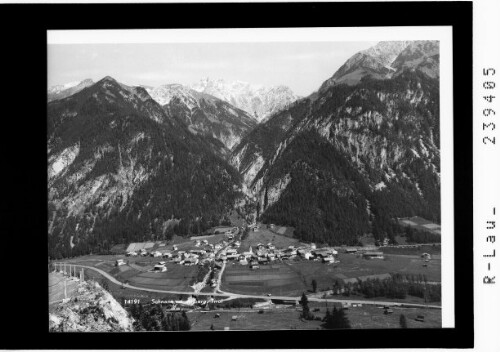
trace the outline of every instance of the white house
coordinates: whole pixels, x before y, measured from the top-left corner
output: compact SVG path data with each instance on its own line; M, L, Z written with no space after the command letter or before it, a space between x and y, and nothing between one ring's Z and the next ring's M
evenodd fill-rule
M118 266L124 265L126 264L124 260L122 259L118 259L117 261L116 259L115 265Z
M155 265L153 269L154 272L165 272L167 271L167 267L163 264L158 263L158 264ZM165 262L160 262L163 263Z
M328 257L323 257L323 262L328 263L334 263L335 261L333 256L326 256Z

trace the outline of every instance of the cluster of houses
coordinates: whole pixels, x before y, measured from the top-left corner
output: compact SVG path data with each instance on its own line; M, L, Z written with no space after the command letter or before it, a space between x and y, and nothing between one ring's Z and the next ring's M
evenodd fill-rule
M324 248L318 249L313 245L309 247L300 247L290 246L285 249L277 249L273 243L261 244L263 243L258 243L254 249L251 246L248 251L244 252L238 253L237 247L239 247L239 242L234 242L233 247L220 252L216 259L222 261L231 260L238 261L239 264L244 265L249 265L253 269L258 269L259 265L271 263L278 260L287 260L297 258L301 258L307 260L312 260L321 261L327 263L334 263L337 252L334 248Z
M171 250L169 249L160 249L149 252L143 249L136 252L128 252L126 256L150 256L156 258L160 258L167 259L171 262L184 265L201 265L214 260L217 252L228 246L228 242L224 240L216 244L209 244L207 240L196 240L194 244L196 248L189 250L179 250L178 245L173 245ZM241 242L237 241L232 244L239 247L240 243ZM230 248L227 253L233 254Z

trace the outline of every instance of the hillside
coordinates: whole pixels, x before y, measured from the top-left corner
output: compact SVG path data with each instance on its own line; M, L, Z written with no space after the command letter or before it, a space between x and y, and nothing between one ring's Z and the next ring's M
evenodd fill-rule
M90 79L86 79L79 82L72 82L62 85L58 85L50 87L47 92L47 100L48 102L65 98L74 94L78 92L87 87L88 87L95 83Z
M66 302L60 303L49 313L49 332L129 332L134 331L133 324L134 320L120 304L106 291L97 283L92 281L87 281L78 284L76 292L70 300Z
M167 238L173 235L174 230L170 225L170 218L183 219L174 231L179 234L198 233L219 222L232 208L239 193L240 178L236 171L213 151L213 144L201 136L192 134L182 120L174 116L168 116L160 105L151 98L144 88L124 86L110 77L106 77L93 85L65 99L49 103L47 123L48 137L48 210L49 256L56 257L106 251L114 244L156 238Z
M256 126L257 121L246 112L233 106L225 101L204 93L200 93L187 87L177 84L170 84L148 90L152 98L162 105L167 115L172 115L182 120L188 127L191 132L195 134L200 134L206 137L215 139L222 143L228 152L252 129Z
M357 83L351 82L330 84L328 79L316 94L298 101L287 109L273 116L254 130L234 149L231 161L241 172L248 191L257 198L262 220L295 227L297 236L304 240L328 242L332 244L354 244L362 233L372 232L376 238L393 233L392 218L418 215L436 222L440 222L439 83L435 70L439 61L435 43L410 42L400 46L381 45L353 56L333 77L346 77L352 72L364 72ZM396 74L382 77L366 71L368 57L380 63L392 62Z

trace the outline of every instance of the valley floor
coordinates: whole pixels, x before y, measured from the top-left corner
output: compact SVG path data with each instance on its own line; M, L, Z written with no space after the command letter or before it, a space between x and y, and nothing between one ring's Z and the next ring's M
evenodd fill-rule
M129 302L149 304L156 300L175 302L190 310L189 316L193 323L193 330L218 329L243 330L276 329L322 329L319 317L324 317L328 305L350 307L346 312L353 328L398 328L400 313L407 316L409 327L439 327L441 323L440 302L426 302L421 298L410 296L404 299L390 299L383 297L368 299L360 295L334 295L331 290L335 281L369 277L373 275L387 275L392 273L424 275L429 284L438 284L441 280L441 257L438 247L408 248L388 247L383 259L364 259L361 255L344 253L340 247L334 263L327 264L317 261L296 258L288 260L278 260L268 264L263 264L257 269L228 260L217 273L215 286L195 284L201 279L206 282L208 276L207 272L200 275L201 265L186 266L166 261L167 272L151 272L156 263L164 259L147 256L127 257L123 254L109 255L90 255L65 260L66 266L73 266L78 272L83 269L85 278L106 283L107 289L122 304ZM193 294L200 299L228 302L243 299L260 301L285 300L298 302L302 293L306 293L318 319L304 322L298 319L300 312L294 307L283 308L273 304L261 314L257 308L235 309L220 312L220 317L215 318L213 311L204 312L202 307L192 305L196 302ZM246 251L260 243L271 242L285 248L290 245L301 246L297 240L284 235L285 231L280 228L273 230L263 228L256 232L251 232L242 242L240 251ZM51 273L49 286L52 285L51 302L61 300L61 273ZM177 238L176 245L184 250L195 248L192 242L180 242ZM432 258L425 263L419 254L424 251L432 253ZM390 306L394 308L394 314L385 315L381 307ZM413 320L418 315L427 316L425 323ZM125 265L114 265L119 258L125 260ZM317 293L313 293L312 280L317 282ZM71 285L67 285L67 290L71 290Z

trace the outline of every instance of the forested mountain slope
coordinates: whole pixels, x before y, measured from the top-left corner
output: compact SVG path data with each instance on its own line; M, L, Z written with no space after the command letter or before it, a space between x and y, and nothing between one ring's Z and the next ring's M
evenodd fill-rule
M440 222L439 81L439 55L436 51L436 43L409 42L400 52L387 55L397 66L390 77L381 79L370 74L363 76L357 84L324 84L317 93L294 104L257 127L233 151L232 162L242 174L249 193L255 195L259 202L262 220L296 227L296 233L301 239L339 244L354 244L360 235L371 231L377 238L387 234L391 237L393 217L420 215L435 222ZM379 49L378 55L383 56Z
M180 118L167 115L159 104L151 98L144 88L125 86L107 76L95 84L69 97L48 104L48 188L49 206L48 210L49 254L52 258L108 250L112 244L138 240L166 238L175 233L200 232L219 221L232 207L239 194L240 177L236 171L220 157L212 152L212 144L202 137L192 134Z

